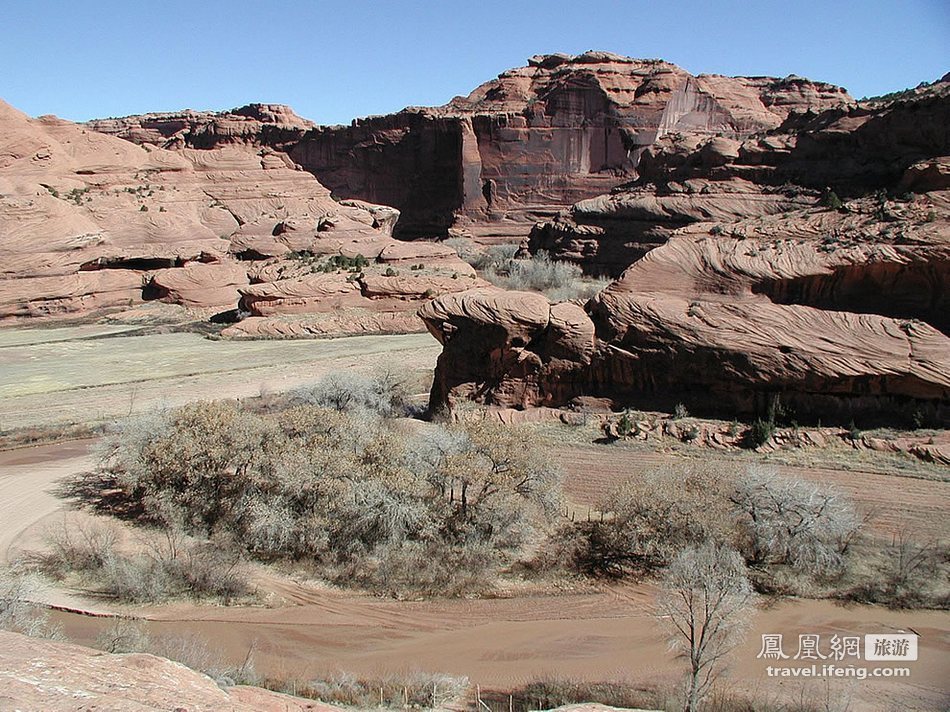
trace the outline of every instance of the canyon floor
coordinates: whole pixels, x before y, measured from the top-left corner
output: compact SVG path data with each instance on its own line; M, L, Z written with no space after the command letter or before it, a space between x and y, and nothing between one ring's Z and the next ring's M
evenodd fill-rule
M342 671L371 676L416 669L465 675L486 688L505 689L542 676L674 685L681 665L667 648L664 633L651 611L654 590L648 585L570 586L544 594L511 592L504 598L419 601L384 600L266 573L262 586L273 593L274 602L262 606L218 607L181 603L154 607L118 608L73 591L51 591L51 603L103 613L123 613L147 620L152 635L198 635L212 642L222 657L240 661L252 648L258 672L275 677L312 677ZM4 424L44 427L70 422L104 421L161 404L177 405L189 400L256 395L286 390L340 367L370 370L398 363L400 370L423 372L432 369L439 347L428 335L358 337L328 341L213 342L193 333L145 333L130 327L87 325L52 329L16 329L0 332L0 415ZM898 611L826 601L784 599L759 611L747 640L731 657L730 687L770 700L850 701L850 710L941 709L947 704L946 662L950 647L950 613L935 611ZM913 629L920 635L920 655L907 680L777 680L766 675L767 661L757 659L763 633L783 633L787 647L804 633L855 635ZM0 452L0 560L42 544L43 528L62 520L67 505L51 493L61 478L94 466L96 441L90 438ZM904 473L856 460L847 470L829 463L776 465L789 473L833 483L852 494L861 509L874 515L869 524L883 532L906 526L944 537L950 512L950 485L945 467L929 466ZM577 512L593 504L623 478L684 456L683 452L574 442L567 438L555 447L566 474L565 489ZM71 640L90 645L112 619L59 610L53 614ZM706 453L704 457L728 457L741 466L763 461L760 455L731 456Z
M400 374L432 371L441 346L427 334L353 337L329 340L281 340L215 341L193 332L156 333L156 328L127 325L90 324L51 328L21 328L0 330L0 430L82 423L99 423L157 407L172 407L195 400L257 396L287 390L314 381L327 372L342 369L368 372L398 365Z

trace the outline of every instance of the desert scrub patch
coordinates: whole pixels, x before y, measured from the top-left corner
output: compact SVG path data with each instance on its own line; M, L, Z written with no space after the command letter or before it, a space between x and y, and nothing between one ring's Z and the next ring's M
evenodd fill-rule
M546 252L540 252L527 258L517 258L521 248L518 244L491 245L480 250L471 239L463 238L451 238L445 241L446 245L455 249L458 255L479 271L486 280L502 288L517 291L533 291L543 293L553 302L577 300L587 300L610 283L610 279L585 275L579 266L570 262L555 260Z
M251 412L233 403L199 403L129 422L108 438L101 468L72 486L74 496L96 509L160 531L180 531L198 546L216 547L259 561L286 561L309 567L330 581L391 594L409 591L447 595L481 591L532 539L544 534L561 508L560 473L530 430L486 422L426 426L425 431L409 435L387 416L393 409L391 394L339 374L307 392L303 403L279 412ZM138 572L138 579L161 591L169 577L185 592L204 590L213 578L193 569L188 550L166 563L109 558L93 545L94 556L78 550L55 560L92 560L88 568L116 589L122 567ZM140 592L115 592L118 597L142 599Z

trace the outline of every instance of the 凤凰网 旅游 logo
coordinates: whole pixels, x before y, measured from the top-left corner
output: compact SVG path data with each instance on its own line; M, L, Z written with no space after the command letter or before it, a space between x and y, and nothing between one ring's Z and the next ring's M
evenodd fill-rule
M784 634L774 633L762 634L761 647L757 658L767 660L786 661L796 660L865 661L873 662L884 661L916 661L918 657L918 636L913 633L902 633L892 634L841 635L837 634L799 634L796 640L786 640Z

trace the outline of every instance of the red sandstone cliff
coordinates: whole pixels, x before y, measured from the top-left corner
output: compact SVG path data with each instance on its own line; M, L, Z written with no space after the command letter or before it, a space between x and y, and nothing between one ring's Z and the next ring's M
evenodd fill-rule
M296 167L284 153L252 144L262 134L260 117L238 121L229 132L232 143L205 150L193 148L179 135L165 142L170 148L156 148L148 140L140 145L53 117L34 119L0 102L0 322L39 317L66 317L134 307L153 299L196 309L201 316L236 311L239 304L252 316L230 330L236 336L297 335L419 330L422 326L412 314L416 304L433 296L478 285L472 269L444 246L399 243L390 236L399 211L362 202L337 202L312 175ZM335 312L331 322L295 317L289 325L283 316ZM334 279L345 285L346 299L324 285ZM350 271L350 261L361 256L360 268ZM340 269L327 268L333 258L340 260Z
M695 76L662 60L638 60L593 50L578 56L558 55L533 56L526 66L509 71L439 108L410 108L396 114L355 120L349 127L309 127L285 108L267 113L253 107L217 114L153 115L90 123L90 127L142 142L160 143L172 140L203 148L237 140L287 150L294 161L313 173L336 196L395 206L403 213L397 231L406 236L441 234L454 225L463 225L511 235L525 235L533 221L584 198L594 196L634 177L641 153L665 136L683 133L741 138L780 126L790 115L853 106L854 102L842 88L798 78ZM260 124L257 138L248 115Z

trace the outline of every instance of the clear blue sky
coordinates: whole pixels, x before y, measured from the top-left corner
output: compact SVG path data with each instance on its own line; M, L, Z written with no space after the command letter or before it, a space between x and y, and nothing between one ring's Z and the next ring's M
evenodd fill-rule
M377 1L202 0L144 2L140 0L2 0L0 7L0 98L32 115L51 113L73 120L184 108L225 109L255 101L290 104L302 115L322 123L348 123L352 117L396 111L408 105L439 105L512 67L523 65L531 54L602 49L637 57L661 57L696 73L799 75L843 85L856 97L884 93L938 78L950 69L950 2L946 0L864 0L705 1L683 0L553 0Z

